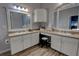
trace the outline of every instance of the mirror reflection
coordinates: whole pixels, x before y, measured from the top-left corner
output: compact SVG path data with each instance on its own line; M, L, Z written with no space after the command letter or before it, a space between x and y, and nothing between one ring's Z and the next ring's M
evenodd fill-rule
M10 17L11 25L11 29L17 29L24 28L28 27L28 26L30 23L30 19L28 15L29 14L25 14L14 12L10 12Z

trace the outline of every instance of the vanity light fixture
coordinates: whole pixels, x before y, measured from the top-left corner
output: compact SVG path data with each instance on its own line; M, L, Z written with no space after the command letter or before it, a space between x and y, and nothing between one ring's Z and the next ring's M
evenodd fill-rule
M26 8L18 6L14 6L14 9L20 10L28 12L28 8Z

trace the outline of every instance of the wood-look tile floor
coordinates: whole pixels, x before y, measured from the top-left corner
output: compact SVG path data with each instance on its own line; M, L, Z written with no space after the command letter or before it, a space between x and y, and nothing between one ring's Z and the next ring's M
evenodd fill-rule
M41 48L41 47L37 45L38 46L35 46L25 50L18 53L12 56L65 56L65 55L54 50L50 48L43 48L45 47ZM11 56L10 51L7 52L2 54L0 54L2 56Z

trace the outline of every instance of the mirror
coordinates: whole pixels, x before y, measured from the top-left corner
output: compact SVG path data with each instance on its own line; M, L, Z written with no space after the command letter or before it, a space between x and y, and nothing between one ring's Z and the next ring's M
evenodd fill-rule
M29 23L29 19L28 15L20 13L12 12L10 12L11 25L11 29L15 29L19 28L17 29L22 28L26 28L24 27L28 26Z
M13 30L17 29L17 30L21 29L25 29L29 28L30 22L30 18L29 14L25 14L26 12L25 13L17 12L9 10L8 17L9 15L8 20L8 27L10 31Z
M72 16L77 18L77 22L76 20L75 22L76 26L78 26L74 28L74 29L78 29L79 27L79 25L77 25L76 23L78 23L79 24L78 15L79 15L79 11L77 10L79 10L79 6L74 7L70 8L69 8L62 10L61 9L58 13L57 25L57 29L58 28L66 30L71 30L70 26L74 24L74 23L72 23L70 22L72 18ZM76 19L74 18L73 18L74 20Z

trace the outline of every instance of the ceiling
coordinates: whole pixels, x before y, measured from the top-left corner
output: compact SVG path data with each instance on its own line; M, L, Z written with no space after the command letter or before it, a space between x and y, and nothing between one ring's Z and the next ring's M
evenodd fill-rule
M11 8L16 5L19 6L26 8L34 9L37 8L50 8L54 9L62 4L58 3L0 3L0 7L1 6L8 8Z

